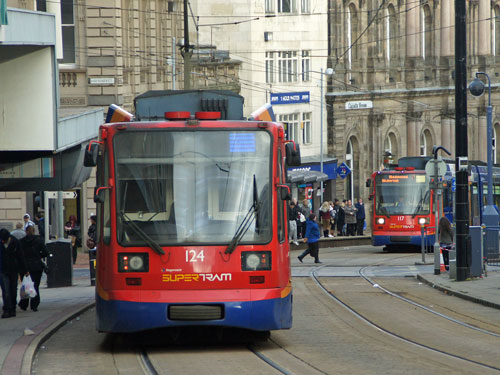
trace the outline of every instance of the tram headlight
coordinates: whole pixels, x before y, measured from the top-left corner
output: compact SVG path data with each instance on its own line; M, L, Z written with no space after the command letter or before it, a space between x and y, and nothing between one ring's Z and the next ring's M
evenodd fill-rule
M430 223L429 218L425 217L422 217L418 219L418 223L421 225L429 224Z
M149 258L147 253L118 253L118 272L148 272L149 268Z
M243 271L269 270L271 270L271 251L243 251L241 254L241 266Z
M377 218L377 224L381 225L384 224L385 224L385 218L381 217Z

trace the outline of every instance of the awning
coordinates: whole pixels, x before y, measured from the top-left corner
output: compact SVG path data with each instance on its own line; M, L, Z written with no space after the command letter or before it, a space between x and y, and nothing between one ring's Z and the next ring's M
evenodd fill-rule
M308 170L296 170L292 171L288 171L287 176L287 182L299 184L302 183L319 182L328 180L329 178L327 174L318 171Z

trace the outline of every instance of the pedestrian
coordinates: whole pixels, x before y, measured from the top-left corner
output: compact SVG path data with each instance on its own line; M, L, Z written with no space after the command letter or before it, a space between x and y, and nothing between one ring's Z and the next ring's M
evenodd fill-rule
M28 271L34 284L37 295L34 297L20 300L18 305L22 310L26 311L29 304L32 311L37 311L40 303L40 296L39 287L45 264L44 264L42 259L46 258L48 255L44 242L39 235L35 235L35 225L28 225L26 232L26 236L20 240L20 243Z
M19 221L16 225L16 229L11 232L11 235L15 237L19 240L26 236L26 233L24 229L23 228L23 224L20 222Z
M300 255L297 257L302 264L304 257L308 254L315 259L315 263L323 263L319 259L319 243L318 243L320 236L320 231L317 223L316 222L316 215L313 213L311 213L306 221L307 225L306 234L304 238L304 242L308 244L308 248Z
M356 226L356 208L352 205L352 201L348 199L347 204L344 208L345 218L345 222L347 226L347 231L346 235L349 236L355 236Z
M358 203L355 204L356 212L356 222L357 230L356 234L361 237L363 234L364 225L365 221L365 207L362 198L358 198Z
M336 224L335 222L337 213L335 209L335 205L333 201L331 201L329 202L330 206L330 225L329 232L330 236L328 237L335 237L335 232Z
M325 201L321 206L319 212L319 213L321 220L321 225L324 238L325 237L329 237L332 235L329 235L330 223L331 216L330 213L330 205L328 201Z
M97 244L97 227L96 223L97 217L93 212L90 216L90 218L91 224L88 229L88 238L86 242L87 248L90 250L95 248ZM170 217L174 215L172 210Z
M306 224L307 219L309 216L311 212L310 202L308 199L304 199L302 202L301 212L303 215L305 219L301 224L302 238L306 237L305 236L306 230L307 225Z
M442 216L439 221L438 226L439 240L440 246L443 250L443 259L445 266L448 271L449 268L449 250L451 249L453 242L453 233L450 221L444 216Z
M80 226L75 215L70 215L68 222L65 225L65 229L66 235L70 238L71 242L71 246L73 263L74 265L76 263L77 257L78 252L77 251L78 247L81 246L81 233Z
M45 221L44 217L43 212L39 212L35 215L35 219L37 223L38 229L39 234L42 240L45 241Z
M31 222L31 218L29 214L27 213L23 216L24 224L24 228L22 229L26 230L26 226L27 227L29 223L33 223L34 224L32 220Z
M297 221L299 218L299 212L295 199L292 199L289 204L288 209L289 235L289 242L295 244L297 247L299 244L297 240Z
M16 316L17 288L19 273L29 276L19 241L6 229L2 228L0 232L0 284L2 292L3 306L3 313L1 318L8 318Z
M345 212L344 210L345 206L344 202L339 202L338 206L337 219L337 228L338 236L342 236L345 234L344 232L345 216Z

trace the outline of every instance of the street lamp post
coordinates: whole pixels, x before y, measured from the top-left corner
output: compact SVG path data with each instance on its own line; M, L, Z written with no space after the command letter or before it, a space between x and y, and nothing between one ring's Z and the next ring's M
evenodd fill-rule
M320 93L321 97L320 122L320 172L323 173L323 138L324 106L323 80L323 75L331 76L334 72L332 68L327 68L324 73L322 67L320 70L321 79L320 80ZM321 180L320 185L320 204L324 203L323 202L323 180Z
M493 136L492 117L491 94L491 83L489 75L484 72L476 72L476 76L469 86L469 90L473 96L481 96L485 90L485 84L479 79L479 75L484 75L488 81L488 94L487 117L487 182L488 186L487 199L487 204L483 211L483 224L487 227L498 227L499 223L499 216L496 208L493 202L493 178L492 174L493 158L493 151L492 142ZM498 254L498 230L487 230L486 233L485 243L486 257Z

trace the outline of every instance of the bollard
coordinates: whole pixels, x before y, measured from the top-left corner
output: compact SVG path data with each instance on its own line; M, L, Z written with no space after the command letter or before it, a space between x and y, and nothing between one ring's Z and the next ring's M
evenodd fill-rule
M89 249L89 266L90 276L91 286L95 286L96 280L96 248L92 249Z

